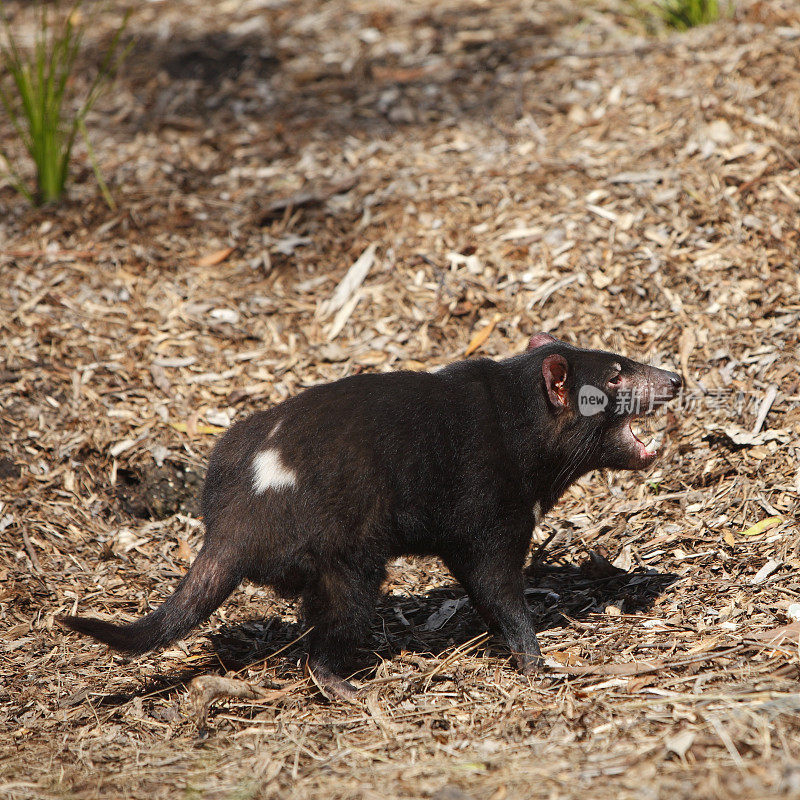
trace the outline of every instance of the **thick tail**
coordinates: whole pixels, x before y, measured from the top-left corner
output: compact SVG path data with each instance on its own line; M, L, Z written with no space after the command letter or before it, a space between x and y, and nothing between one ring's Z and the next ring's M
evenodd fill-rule
M133 623L125 625L118 625L98 619L72 616L62 617L59 621L76 631L89 635L107 644L112 648L134 654L139 654L168 644L184 636L213 613L239 584L241 577L239 570L225 563L219 552L214 553L203 546L197 558L171 597L155 610Z

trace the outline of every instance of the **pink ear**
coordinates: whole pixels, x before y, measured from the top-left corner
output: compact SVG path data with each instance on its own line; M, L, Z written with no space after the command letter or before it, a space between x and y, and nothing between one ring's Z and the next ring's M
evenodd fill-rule
M557 339L548 333L541 332L533 335L530 340L528 345L527 350L532 350L545 345L554 343L558 341Z
M566 408L569 404L566 382L568 374L568 364L565 358L559 354L553 354L546 357L542 363L542 372L549 399L552 405L558 409Z

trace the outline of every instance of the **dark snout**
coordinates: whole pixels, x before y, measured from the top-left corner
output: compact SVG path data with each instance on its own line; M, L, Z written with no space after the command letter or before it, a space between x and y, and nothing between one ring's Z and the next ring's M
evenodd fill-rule
M658 369L657 372L658 372L661 384L666 388L667 386L671 391L673 396L675 396L683 385L683 379L679 374L672 372Z
M677 396L683 385L683 379L679 374L669 371L651 367L649 379L654 401L656 405L667 402Z

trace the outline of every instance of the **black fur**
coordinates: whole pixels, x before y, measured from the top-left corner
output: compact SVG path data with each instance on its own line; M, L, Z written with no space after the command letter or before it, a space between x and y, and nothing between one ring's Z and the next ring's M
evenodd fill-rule
M132 625L119 626L93 619L67 617L66 624L126 652L141 653L180 638L212 613L244 578L272 586L284 596L302 595L306 621L315 627L309 636L311 656L324 674L342 673L367 630L389 559L400 554L437 554L466 589L478 612L505 637L521 668L528 671L541 661L532 618L523 596L523 567L537 515L548 512L573 480L595 468L641 469L653 460L630 434L629 419L676 395L680 377L607 352L578 349L540 333L524 354L502 361L479 359L455 363L436 373L403 372L357 375L314 388L237 423L219 440L211 456L203 496L206 539L201 552L174 594L161 606ZM296 475L296 486L254 492L253 459L268 448L279 451L281 464ZM600 387L610 399L603 413L584 417L577 408L581 385ZM614 403L622 389L636 391L644 407L621 412Z

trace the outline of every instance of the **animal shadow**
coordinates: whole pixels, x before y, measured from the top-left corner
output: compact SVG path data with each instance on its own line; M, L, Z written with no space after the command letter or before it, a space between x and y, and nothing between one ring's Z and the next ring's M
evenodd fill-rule
M528 568L527 602L538 621L538 631L569 627L572 622L603 611L610 603L626 613L639 613L652 607L660 595L678 579L678 575L639 568L629 571L617 569L595 553L581 565L554 565L538 563ZM382 659L390 660L401 653L433 655L464 644L487 630L486 624L474 610L460 585L454 582L421 594L387 593L381 600L371 633L371 641L366 643L358 661L358 678L368 678ZM278 672L291 673L305 657L303 634L306 629L301 623L287 624L271 616L266 620L226 625L210 636L219 663L227 670L240 670L261 660L269 660L280 649ZM509 658L509 652L499 637L493 636L488 646L489 652L501 659Z
M602 611L610 603L629 613L642 612L651 607L662 593L678 579L677 575L638 568L628 572L614 568L603 558L591 553L589 559L580 565L533 563L526 571L528 578L526 593L529 606L539 621L538 631L569 627L572 622ZM390 660L402 653L430 656L464 644L486 631L486 624L473 609L460 585L454 582L419 595L389 592L381 599L371 633L371 641L366 644L358 660L357 680L369 680L381 660ZM296 680L298 665L305 661L305 634L308 629L301 623L289 623L274 615L265 618L224 625L209 636L213 650L208 659L179 671L150 677L146 685L132 691L109 694L95 700L97 707L116 708L138 697L168 697L188 685L192 678L206 674L242 670L260 662L270 663L278 679ZM510 655L500 637L493 637L486 647L489 654L506 661Z

